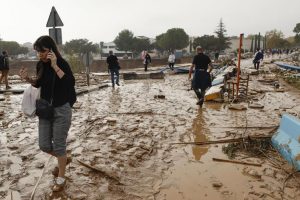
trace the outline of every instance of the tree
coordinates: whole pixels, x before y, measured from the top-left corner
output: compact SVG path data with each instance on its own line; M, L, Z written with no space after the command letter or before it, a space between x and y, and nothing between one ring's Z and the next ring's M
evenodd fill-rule
M294 29L293 28L293 32L295 32L296 33L295 38L295 40L294 40L296 44L299 44L300 42L300 23L297 23Z
M138 53L144 50L148 50L153 48L152 47L148 38L140 38L134 37L133 40L132 44L132 48L131 50L136 53Z
M157 36L156 38L157 42L157 46L164 50L169 50L182 49L188 46L189 42L189 37L183 29L179 28L173 28L168 30L167 31L167 32Z
M249 34L245 37L243 38L247 39L253 39L255 35L256 34Z
M230 44L229 39L230 41L229 37L226 37L226 35L227 29L226 31L225 26L222 20L222 19L221 17L218 27L217 25L217 30L215 32L218 40L217 47L220 51L223 50L224 50L229 47Z
M20 46L22 47L18 48L17 52L19 52L16 54L27 54L29 51L27 47Z
M67 41L63 47L63 49L65 53L70 55L77 54L83 54L89 52L98 53L99 51L99 46L98 44L94 44L86 39L75 39L68 42Z
M296 32L294 33L299 34L300 32L300 23L297 23L294 29L293 28L293 32Z
M290 45L290 43L282 37L284 37L284 36L282 32L278 30L275 29L270 31L269 30L266 34L267 42L267 48L280 48L289 47Z
M254 39L252 35L251 42L250 52L253 52L254 48Z
M17 42L13 41L2 41L1 39L0 44L0 49L1 51L5 50L8 51L9 56L10 55L16 55L29 53L27 52L29 51L27 47L21 47Z
M160 51L162 51L166 48L163 47L167 46L165 44L164 37L165 39L165 33L158 35L157 37L156 35L156 40L154 44L153 43L154 48Z
M100 43L100 49L102 49L104 45L104 42L102 40Z
M102 40L100 43L100 51L99 51L102 56L104 43Z
M217 38L213 35L203 35L205 36L198 37L194 39L193 43L193 47L195 50L197 46L200 46L204 48L204 49L209 51L210 50L215 50L218 46L218 38Z
M114 42L116 45L117 49L121 51L125 51L127 54L127 51L129 51L133 49L133 41L134 39L133 34L130 30L124 29L126 30L122 30L115 39Z

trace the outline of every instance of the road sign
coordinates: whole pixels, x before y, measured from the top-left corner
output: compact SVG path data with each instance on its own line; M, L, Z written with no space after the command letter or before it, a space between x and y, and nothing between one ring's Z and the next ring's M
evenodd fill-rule
M91 54L91 52L88 52L84 54L82 58L82 60L85 66L86 66L86 70L87 84L89 87L90 83L90 76L89 78L90 71L90 67L89 67L92 63L93 62L93 58Z
M55 41L57 45L62 45L62 33L61 28L53 28L49 29L49 36Z
M54 6L53 6L50 14L48 19L46 27L52 27L63 26L63 23L58 14Z
M82 60L85 66L90 66L92 63L93 62L93 58L90 52L89 53L85 53L82 58Z

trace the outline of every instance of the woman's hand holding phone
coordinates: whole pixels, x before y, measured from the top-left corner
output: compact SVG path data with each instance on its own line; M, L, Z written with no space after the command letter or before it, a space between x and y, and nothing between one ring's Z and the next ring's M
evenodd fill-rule
M49 53L47 55L47 60L48 58L51 62L51 66L54 68L56 66L57 62L56 63L57 59L57 58L54 52L50 49Z

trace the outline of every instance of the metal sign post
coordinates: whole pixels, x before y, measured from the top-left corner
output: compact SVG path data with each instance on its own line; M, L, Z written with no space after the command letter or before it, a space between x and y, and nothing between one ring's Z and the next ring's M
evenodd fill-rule
M85 66L86 66L86 70L87 84L89 87L90 83L90 76L89 78L90 70L90 65L92 64L93 60L93 58L90 52L88 52L84 54L82 60Z
M51 27L53 28L49 29L49 36L54 39L57 45L62 45L62 32L60 28L55 28L58 26L63 26L63 23L58 14L54 6L53 6L47 22L46 27Z

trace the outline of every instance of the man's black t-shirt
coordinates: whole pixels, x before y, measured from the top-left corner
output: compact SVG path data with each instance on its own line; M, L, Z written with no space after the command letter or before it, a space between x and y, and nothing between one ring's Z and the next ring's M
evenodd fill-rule
M112 68L119 68L118 58L114 55L109 55L107 58L108 67L111 69Z
M0 70L4 70L7 69L8 71L9 67L9 60L7 55L0 55Z
M208 68L208 64L212 62L211 61L210 58L206 55L202 53L197 54L199 55L194 56L194 58L192 64L195 64L195 69L202 69L207 70Z

